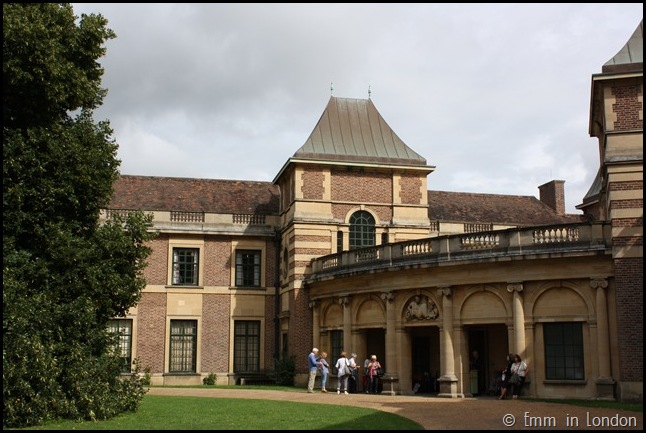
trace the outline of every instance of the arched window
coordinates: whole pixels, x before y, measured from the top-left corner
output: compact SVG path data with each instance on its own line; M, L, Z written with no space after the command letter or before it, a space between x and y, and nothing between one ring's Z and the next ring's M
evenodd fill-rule
M371 246L375 246L375 219L368 211L358 211L351 215L350 220L349 245L351 250L354 249Z

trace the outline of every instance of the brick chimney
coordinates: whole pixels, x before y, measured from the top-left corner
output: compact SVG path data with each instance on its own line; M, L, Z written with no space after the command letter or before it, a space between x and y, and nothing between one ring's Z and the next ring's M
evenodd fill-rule
M565 209L564 180L553 180L538 187L540 194L540 201L546 204L558 214L563 216L565 213Z

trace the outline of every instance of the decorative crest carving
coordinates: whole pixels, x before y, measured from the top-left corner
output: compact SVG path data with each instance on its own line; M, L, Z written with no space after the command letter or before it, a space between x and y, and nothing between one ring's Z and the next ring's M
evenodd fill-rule
M420 295L416 295L409 303L405 315L406 319L411 320L425 320L436 319L439 315L439 311L437 305L433 301L428 299L428 297Z

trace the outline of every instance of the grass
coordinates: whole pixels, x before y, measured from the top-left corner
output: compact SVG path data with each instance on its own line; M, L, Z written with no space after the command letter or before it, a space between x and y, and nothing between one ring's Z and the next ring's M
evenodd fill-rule
M419 424L397 415L366 408L323 404L262 400L217 398L159 396L145 395L137 412L124 414L108 420L93 422L60 421L46 423L45 425L21 429L22 430L352 430L424 430ZM262 389L273 389L282 387L262 387Z
M22 430L351 430L424 430L419 424L397 415L366 408L336 405L282 401L222 398L184 397L145 395L138 411L134 413L127 413L108 420L95 422L59 421L46 423L45 425L21 429ZM643 412L643 403L623 403L611 401L562 399L542 399L528 398L528 400L596 408L609 408L639 412ZM270 386L243 386L252 393L253 389L276 390L287 392L303 392L301 387ZM240 385L224 385L210 386L199 385L195 386L178 386L174 388L202 388L241 389Z

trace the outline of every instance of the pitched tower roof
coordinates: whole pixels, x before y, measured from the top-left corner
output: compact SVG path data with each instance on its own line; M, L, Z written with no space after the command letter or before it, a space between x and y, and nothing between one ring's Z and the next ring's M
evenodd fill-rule
M331 97L321 117L306 142L292 157L302 159L351 162L407 165L426 165L426 160L406 145L390 127L382 117L370 99L355 99Z
M643 71L643 20L642 20L632 35L626 43L615 56L603 65L602 70L603 73L609 73L639 71Z

